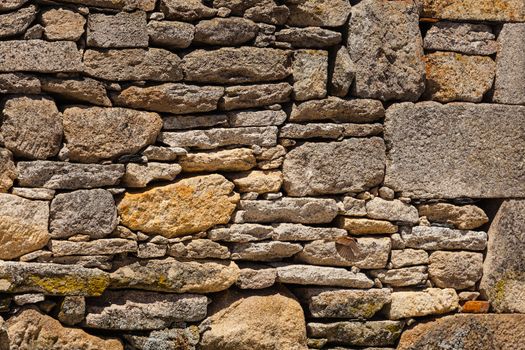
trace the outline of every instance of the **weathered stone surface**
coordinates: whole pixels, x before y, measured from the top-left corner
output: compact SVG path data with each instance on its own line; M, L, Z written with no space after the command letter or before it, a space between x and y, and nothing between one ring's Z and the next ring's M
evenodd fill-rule
M385 111L380 101L375 100L361 99L347 100L334 97L329 97L325 99L309 101L293 106L289 121L294 122L322 121L329 120L336 122L349 122L366 123L375 121L384 117Z
M277 83L275 84L264 84L244 86L233 86L225 88L224 95L221 99L219 105L221 109L226 110L260 107L289 101L292 91L292 87L287 83Z
M398 350L438 349L444 346L453 346L455 350L462 350L477 349L481 350L502 349L518 349L523 346L523 338L525 334L523 327L516 327L516 325L525 323L525 315L505 315L489 314L487 315L454 315L443 317L417 325L413 328L404 332L399 343Z
M148 22L147 27L149 38L152 44L174 48L185 48L191 45L194 35L195 30L194 26L188 23L171 21L158 21L152 20Z
M242 171L249 170L256 166L256 161L252 150L247 148L236 148L238 149L215 151L217 152L197 153L190 153L187 155L180 158L179 162L184 172L200 172L205 171L209 172L218 171Z
M135 153L146 146L155 142L156 138L162 127L162 120L157 113L145 112L122 108L111 108L75 106L64 109L64 132L68 158L73 161L86 162L96 162L106 159L114 159L118 156Z
M225 259L230 258L230 253L227 247L207 239L191 239L191 240L173 244L170 246L169 255L177 258L194 259L204 259L208 258Z
M387 285L391 287L423 286L427 281L428 277L427 270L427 266L415 266L411 267L406 267L398 269L384 270L376 270L371 273L371 275L379 279L383 285Z
M84 32L84 26L86 22L85 18L80 14L66 9L58 8L52 8L41 13L41 20L44 27L44 34L45 38L52 41L61 40L67 40L76 41L80 39Z
M234 185L222 176L217 174L200 176L184 179L170 185L155 187L140 193L126 193L118 205L118 209L122 224L130 229L142 231L151 234L159 234L169 238L191 233L195 233L209 229L215 225L228 223L239 199L239 195L233 192Z
M150 182L160 180L172 181L182 170L181 166L178 164L169 164L152 162L148 162L147 164L128 163L126 167L126 172L122 180L123 184L127 187L136 187L134 188L146 187Z
M417 210L413 205L406 204L399 200L386 200L376 197L366 203L367 216L370 218L404 222L415 224L419 222L419 215Z
M428 264L429 260L429 255L425 250L407 249L400 250L392 250L391 253L390 262L393 268L397 269L398 268L415 265L420 265L420 264L424 265Z
M368 278L365 274L352 272L343 268L327 267L293 264L295 265L289 265L277 266L277 281L283 283L291 284L308 285L333 286L356 288L371 288L373 285L373 281Z
M259 29L257 25L252 21L244 18L232 17L228 18L216 18L209 20L200 21L195 27L195 33L194 42L199 43L212 45L235 46L245 43L255 38Z
M6 323L8 330L10 344L12 349L53 350L79 349L102 350L112 349L113 350L124 350L120 341L116 339L103 339L89 334L80 329L68 328L63 327L58 320L56 320L33 309L26 309L9 319Z
M235 285L241 289L262 289L270 287L274 284L277 277L277 273L275 268L252 264L246 266L243 266L241 269L239 278Z
M92 0L61 0L61 2L65 2L69 3L80 4L86 6L92 6L96 7L105 8L115 9L127 11L140 10L149 11L153 11L155 6L155 0Z
M163 118L164 123L163 128L165 130L182 130L195 129L206 128L214 126L228 126L228 117L224 114L205 114L193 115L170 115ZM216 106L212 108L216 108Z
M443 105L433 102L424 102L416 104L408 103L397 104L388 109L385 124L385 140L390 146L386 170L385 185L404 196L422 198L456 198L460 197L481 198L496 198L515 197L525 193L524 171L520 160L525 148L525 143L518 141L525 137L525 124L520 123L525 116L525 107L485 104L478 105L465 103ZM498 147L489 147L485 145L498 145Z
M54 256L61 257L59 256L84 255L112 255L130 252L137 252L137 241L129 240L118 238L110 238L108 239L93 240L86 242L74 242L62 240L53 240L49 243L49 247Z
M213 350L217 349L232 350L250 350L254 349L265 350L281 349L298 350L306 350L306 333L304 315L300 304L283 290L281 293L259 295L241 294L238 299L234 298L232 302L226 302L223 309L214 314L204 321L202 328L206 327L200 343L202 350Z
M199 321L205 318L208 301L208 297L191 294L166 294L138 291L106 291L102 297L93 300L87 304L85 326L97 329L120 330L149 330L166 328L175 322L192 322Z
M0 72L6 72L10 73L18 71L47 73L66 72L80 72L83 70L82 65L82 56L75 43L63 41L59 42L48 42L41 40L13 40L0 42ZM40 59L33 59L37 57Z
M209 51L203 50L196 50L183 57L183 64L184 76L187 81L192 81L206 83L239 83L262 82L280 80L285 78L291 73L289 51L267 48L245 47L239 48L223 48Z
M284 156L286 153L286 149L282 145L278 145L274 147L263 148L261 153L255 155L258 162L258 167L263 170L266 170L280 168L284 160Z
M398 228L397 226L387 221L362 218L357 218L341 217L339 224L340 227L345 229L351 234L357 235L370 234L388 234L397 232Z
M114 15L107 15L99 13L89 14L88 18L87 33L87 45L92 47L109 48L121 48L144 47L148 47L148 32L146 26L146 13L142 11L137 11L132 13L120 12Z
M240 111L227 112L228 123L232 127L255 126L259 126L282 125L286 121L287 115L285 111L281 110L244 110ZM291 87L290 90L291 93Z
M316 265L339 266L353 266L365 269L378 269L386 267L391 247L391 243L390 238L359 237L355 238L357 245L357 250L352 257L345 257L339 254L334 241L317 240L310 243L305 244L303 251L296 255L298 261Z
M60 296L68 295L87 296L100 296L109 284L109 277L106 273L98 269L90 269L74 265L62 265L50 263L10 262L0 262L0 289L4 292L14 293L35 292Z
M13 259L33 251L40 249L46 245L50 237L48 231L48 224L49 210L47 202L39 201L33 201L15 196L15 195L0 193L0 235L2 238L0 242L0 259Z
M168 147L154 146L150 145L141 153L148 158L148 161L173 161L180 157L180 156L184 156L188 154L188 153L185 149L176 147Z
M252 20L256 22L261 22L270 24L275 25L284 25L290 13L290 11L287 6L283 5L278 5L273 1L263 1L258 3L256 2L254 3L258 5L248 8L244 13L244 17Z
M74 265L86 268L95 268L103 270L111 270L113 265L112 262L112 256L105 255L85 256L70 256L54 257L43 255L37 258L37 262L43 262L56 264L69 265Z
M222 96L224 91L224 87L200 86L181 84L172 84L169 83L160 85L148 87L138 87L132 86L111 97L115 104L126 107L143 109L161 112L167 112L177 114L181 114L212 111L216 109L219 100Z
M282 223L273 225L273 231L271 235L272 239L282 241L311 241L323 239L334 239L341 237L347 236L347 232L345 230L332 227L313 227L297 224Z
M405 1L387 1L365 0L353 7L348 32L348 48L355 70L355 84L353 92L356 96L368 98L376 98L384 101L393 100L405 100L414 101L418 99L425 89L425 67L423 61L423 44L418 24L419 18L418 4Z
M340 208L340 214L355 217L359 217L366 216L367 212L366 211L366 201L362 199L358 199L350 196L347 196L343 198L342 202L339 202Z
M426 67L426 76L427 80L425 96L429 99L445 103L453 101L481 102L485 93L487 93L492 86L495 74L495 63L490 57L480 56L464 55L452 52L436 52L425 55Z
M302 302L306 303L311 316L315 318L347 318L370 319L386 304L390 303L390 289L352 290L326 288L300 288L294 290L299 296Z
M208 293L221 291L227 289L234 284L239 275L240 271L237 265L232 261L206 261L200 262L194 261L186 262L178 261L172 258L168 258L163 260L150 260L145 263L141 262L128 263L118 267L115 271L111 273L111 287L118 289L128 288L175 293Z
M39 79L35 77L21 73L6 73L4 74L0 74L0 93L4 94L11 93L39 94L41 91L41 86Z
M524 236L525 200L506 200L501 205L489 229L489 240L486 259L483 268L483 276L480 286L483 296L489 300L497 313L525 313L525 272L523 266L525 252L524 247Z
M447 313L456 310L459 305L458 303L459 299L454 289L449 288L445 289L431 288L422 291L417 291L395 292L391 294L391 303L387 313L389 318L395 320L405 318L418 317L430 315L437 315Z
M495 54L498 48L494 35L490 26L482 24L462 23L444 21L433 24L427 32L424 41L424 48L428 50L453 51L466 54L477 55L490 55Z
M200 149L212 149L225 146L248 146L257 145L263 147L271 147L276 145L277 141L277 135L278 129L273 125L268 127L255 127L233 128L220 128L205 130L196 130L181 132L162 132L159 136L158 140L173 147L188 147Z
M420 249L433 250L469 250L480 251L484 250L487 244L487 233L480 231L476 231L458 230L440 227L436 227L414 226L411 231L402 231L401 234L403 240L407 247Z
M331 78L331 83L330 90L331 94L336 96L343 97L347 95L350 89L352 83L355 77L355 71L353 63L348 51L348 50L345 46L341 46L337 51L335 59L334 66Z
M263 261L274 261L290 257L301 251L304 248L299 244L285 242L271 241L269 242L260 242L238 243L233 245L231 251L232 253L231 258L234 260Z
M459 229L469 230L477 228L488 222L488 217L482 209L474 205L457 206L449 203L435 203L433 204L424 204L418 206L418 211L420 216L426 216L429 221L452 225Z
M303 48L323 48L333 46L339 44L342 38L341 33L330 30L317 27L309 27L305 28L289 28L283 29L275 33L276 42L282 42L289 43L292 47Z
M215 16L218 10L210 8L204 5L201 0L160 0L160 7L161 11L165 14L166 18L171 19L186 21L193 21L205 18L209 18Z
M94 189L92 190L80 190L68 193L58 194L51 203L50 218L50 230L52 238L66 238L78 234L84 234L88 235L92 238L101 238L110 234L116 227L118 223L117 212L113 197L108 191L101 189Z
M42 91L59 95L64 98L93 104L103 106L111 106L111 102L108 97L104 85L100 82L90 78L76 79L64 79L46 78L48 77L40 79Z
M173 328L153 331L147 336L127 334L123 336L132 346L138 350L174 349L181 346L186 347L186 350L195 350L199 340L199 331L197 326L192 325L186 328Z
M525 33L525 23L515 24L508 23L503 25L502 29L498 36L499 51L496 57L496 77L493 101L497 103L510 104L525 104L525 75L524 70L519 68L525 66L525 44L523 40ZM525 5L524 7L524 22L525 20Z
M60 321L61 322L67 325L74 325L80 323L84 319L85 311L85 298L81 296L66 296L60 305L60 310L57 316Z
M244 200L240 202L239 208L242 212L242 217L245 222L266 223L272 222L309 223L328 223L332 221L337 214L338 210L336 202L332 199L316 198L283 198L275 201L255 200Z
M365 322L347 322L325 323L308 323L307 327L309 336L312 337L324 338L333 343L362 346L383 346L394 345L401 334L404 326L404 322L396 321L369 321Z
M20 7L28 1L29 0L4 0L0 5L0 12L4 12L12 10L15 10Z
M312 123L304 124L287 123L287 124L281 127L279 134L280 138L303 139L315 138L334 139L341 139L345 132L345 124Z
M481 278L483 267L483 253L461 252L445 252L439 251L431 254L429 261L429 275L435 286L442 288L453 288L457 290L469 288L475 286L476 282Z
M134 49L86 50L84 54L84 70L86 74L99 79L118 81L139 80L164 81L180 81L183 77L181 66L181 60L177 55L166 50L154 48L147 49Z
M35 97L23 96L9 99L5 102L2 113L2 123L0 130L6 148L10 150L15 156L31 159L45 159L56 155L59 151L62 138L62 118L53 100L43 97Z
M8 150L0 147L0 193L6 192L12 187L13 183L17 176L16 168L13 160L12 153Z
M273 231L273 227L257 224L233 224L227 227L215 228L208 231L208 236L211 240L243 243L247 242L264 240L270 238Z
M249 172L236 174L230 178L232 180L239 192L254 192L259 193L278 192L280 189L283 181L283 177L281 171L268 171L254 170Z
M36 6L31 5L16 11L5 14L0 14L0 38L15 36L23 33L29 26L34 20L36 16Z
M292 64L294 85L293 87L295 100L302 101L313 99L319 99L325 97L327 92L328 66L328 52L321 50L298 50L294 52L293 66Z
M12 194L25 198L29 199L44 200L51 200L54 198L56 191L51 189L41 188L29 188L17 187L12 189Z
M19 185L29 187L43 187L51 189L67 189L90 188L116 185L124 174L125 170L124 165L118 164L113 165L85 164L78 164L62 162L42 161L35 161L33 162L17 162L17 168Z
M460 2L451 3L445 0L423 0L423 16L441 19L457 20L492 21L525 21L525 4L520 0L464 0Z
M284 183L284 189L290 196L300 196L326 194L333 194L349 192L359 192L378 185L382 182L384 176L385 148L382 138L372 138L370 139L350 139L339 142L325 143L306 143L294 149L287 154L283 165Z
M290 26L305 27L311 26L328 27L337 27L343 25L347 20L351 10L351 6L348 0L292 0L286 2L286 4L290 10L290 15L286 24Z
M145 259L164 257L166 255L167 251L167 245L148 243L138 244L138 249L136 253L138 258Z

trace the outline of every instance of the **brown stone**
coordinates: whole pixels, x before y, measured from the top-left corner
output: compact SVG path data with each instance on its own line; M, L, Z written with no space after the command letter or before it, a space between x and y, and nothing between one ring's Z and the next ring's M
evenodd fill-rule
M347 100L334 97L329 97L325 99L308 101L297 105L294 104L289 120L291 122L300 122L321 121L330 120L336 122L345 122L366 123L378 120L384 117L385 111L380 101L375 100L361 99Z
M54 8L49 10L42 12L41 17L42 23L44 26L44 34L45 38L52 41L61 40L67 40L76 41L80 39L84 32L84 26L86 22L85 18L80 14L66 9L58 8Z
M388 234L397 232L398 227L388 221L367 219L365 218L358 218L340 217L339 227L346 229L351 234L359 235L368 234Z
M40 79L42 91L58 95L64 98L76 101L86 102L97 105L104 106L111 106L111 102L108 97L104 84L96 80L88 78L78 79L67 79L45 78Z
M9 191L8 190L12 187L13 183L17 176L16 168L14 163L12 153L8 150L0 147L0 193Z
M337 27L343 25L346 21L350 13L351 6L349 0L293 0L291 1L287 1L286 4L290 10L290 15L286 24L290 26L305 27L313 26L326 27Z
M490 302L486 301L476 300L468 300L461 308L461 312L464 313L488 313L488 312L490 308Z
M436 203L434 204L424 204L418 206L418 211L420 216L426 216L429 221L452 225L458 229L469 230L477 228L488 222L488 217L482 209L474 205L457 206L449 203Z
M521 0L464 0L451 2L447 0L423 0L423 16L441 19L457 20L462 21L488 21L521 22L525 21L525 3Z
M195 33L194 42L203 44L227 46L234 46L239 45L254 39L259 29L257 25L252 21L244 18L232 17L227 18L216 18L209 20L200 21L195 27Z

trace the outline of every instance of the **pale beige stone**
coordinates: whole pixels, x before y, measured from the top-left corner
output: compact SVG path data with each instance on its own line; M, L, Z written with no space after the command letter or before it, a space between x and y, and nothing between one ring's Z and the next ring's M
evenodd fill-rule
M293 71L293 77L294 83L293 87L294 91L294 97L296 101L303 101L313 99L320 99L325 97L327 93L328 69L328 52L321 50L296 50L294 53L294 58L292 67Z
M237 174L231 177L232 180L239 192L253 192L260 193L277 192L280 190L283 180L282 172L278 171L268 171L254 170L247 173L243 173Z
M16 168L14 164L12 154L9 150L0 147L0 192L7 192L12 186L15 179L17 175Z
M153 162L149 162L145 164L128 163L126 167L126 172L122 180L123 184L128 187L132 187L136 188L145 187L151 182L161 180L171 181L183 170L179 164L170 164Z
M184 172L200 172L204 171L208 172L221 171L244 171L249 170L256 166L256 161L252 150L247 148L237 148L230 150L222 150L214 152L193 153L189 153L185 156L180 157L179 162Z
M81 14L62 8L52 8L41 13L41 20L44 27L44 35L47 39L52 41L61 40L67 40L76 41L80 39L84 32L84 26L86 22L85 18Z
M357 235L374 234L389 234L397 232L398 226L393 224L388 221L368 219L364 218L360 218L340 217L339 223L339 227L346 229L351 234Z
M474 205L457 206L449 203L437 203L433 204L424 204L418 206L419 216L426 216L430 222L434 222L450 224L459 229L469 230L477 228L488 222L488 217L482 209Z
M422 291L417 291L395 292L391 294L392 301L386 315L391 319L396 320L404 318L419 317L431 315L437 315L455 311L459 306L459 299L454 289L449 288L445 289L431 288Z
M423 16L441 19L476 21L496 21L521 22L525 21L525 3L521 0L465 0L453 2L445 0L423 0Z
M477 282L481 279L483 270L483 254L471 252L454 252L438 251L431 254L429 260L429 276L435 286L442 288L453 288L457 290L466 289L475 286Z

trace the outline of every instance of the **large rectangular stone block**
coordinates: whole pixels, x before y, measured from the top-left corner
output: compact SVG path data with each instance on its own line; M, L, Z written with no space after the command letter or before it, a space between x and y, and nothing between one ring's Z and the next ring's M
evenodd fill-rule
M525 165L523 159L525 151L525 107L489 104L456 103L444 105L433 102L396 104L388 109L385 121L385 138L388 150L385 184L405 196L420 198L456 198L460 197L481 198L498 198L521 197L525 195Z
M457 0L453 1L449 0L423 0L423 16L442 19L457 20L492 21L497 21L516 22L525 21L525 2L522 0Z

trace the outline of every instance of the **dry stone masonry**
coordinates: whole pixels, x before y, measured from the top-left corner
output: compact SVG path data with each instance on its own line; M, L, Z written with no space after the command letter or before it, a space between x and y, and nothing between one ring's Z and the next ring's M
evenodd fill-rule
M525 1L519 0L0 0L0 350L493 350L525 350L525 20Z

